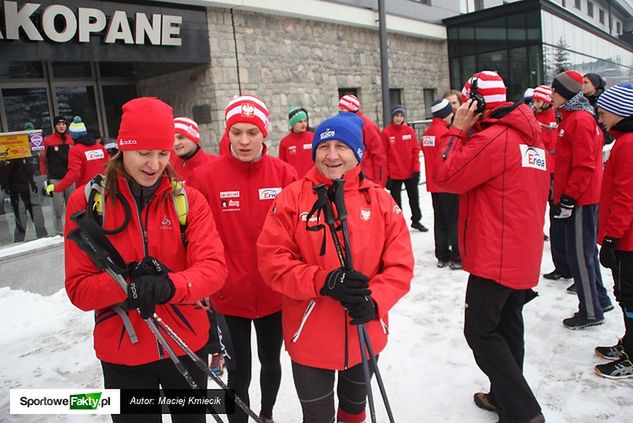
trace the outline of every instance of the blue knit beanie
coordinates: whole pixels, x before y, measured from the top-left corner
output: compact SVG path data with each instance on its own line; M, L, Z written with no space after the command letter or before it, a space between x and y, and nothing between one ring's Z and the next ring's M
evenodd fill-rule
M597 107L619 116L626 117L633 116L633 84L629 83L623 83L614 86L608 89L598 98Z
M341 112L336 115L320 123L315 130L312 143L312 157L314 161L317 146L323 142L336 140L344 143L353 151L359 163L360 163L363 157L365 149L363 142L363 138L362 129L364 124L361 118L352 112Z
M76 139L82 136L87 134L87 130L85 124L84 124L79 116L75 116L72 123L69 125L68 132L70 136L74 139Z

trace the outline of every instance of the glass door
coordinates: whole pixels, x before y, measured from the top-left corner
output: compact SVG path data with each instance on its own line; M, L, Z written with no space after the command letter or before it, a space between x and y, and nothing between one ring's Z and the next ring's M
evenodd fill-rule
M71 122L74 116L80 116L89 131L99 131L99 124L96 97L94 86L56 86L55 92L58 114L67 118Z

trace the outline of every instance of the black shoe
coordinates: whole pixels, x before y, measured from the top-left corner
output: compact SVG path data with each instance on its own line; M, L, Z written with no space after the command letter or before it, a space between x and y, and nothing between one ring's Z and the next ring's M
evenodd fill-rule
M418 230L422 232L427 232L428 230L428 228L427 228L419 222L413 222L411 225L411 227Z
M575 283L574 283L570 285L566 290L567 293L572 295L576 295L577 293Z
M555 270L549 273L543 275L543 278L550 280L567 279L571 278L570 277L562 274L560 273L555 269Z
M474 401L476 406L482 409L493 412L497 412L497 408L491 401L488 393L479 392L474 394Z
M614 310L614 305L612 304L610 304L602 308L603 313L605 313Z
M601 346L595 347L594 351L598 356L608 360L617 360L621 358L624 353L624 348L623 343L620 337L617 344L612 346Z
M461 270L462 268L462 264L463 263L459 262L452 261L449 266L451 270Z
M450 265L448 261L444 261L440 260L437 263L437 267L440 268L444 268Z
M595 373L600 376L611 379L618 379L633 378L633 364L626 353L622 353L622 357L617 360L609 363L595 366Z
M600 325L604 323L604 318L598 319L590 319L584 316L577 312L571 317L563 320L563 325L567 328L573 330L581 329L592 326Z

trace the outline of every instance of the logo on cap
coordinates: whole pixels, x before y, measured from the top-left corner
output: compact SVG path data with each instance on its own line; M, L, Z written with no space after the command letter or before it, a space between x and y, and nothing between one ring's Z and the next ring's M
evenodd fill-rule
M327 130L320 135L320 140L322 140L333 137L336 135L335 131L328 128L327 129Z
M249 103L245 104L242 104L241 107L241 113L243 116L247 116L250 117L254 116L254 106L251 104L247 104Z

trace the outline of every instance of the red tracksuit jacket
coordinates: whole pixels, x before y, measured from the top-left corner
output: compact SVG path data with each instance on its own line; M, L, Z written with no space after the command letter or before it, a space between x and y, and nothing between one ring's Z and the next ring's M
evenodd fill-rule
M223 247L215 227L213 217L204 198L195 190L185 187L188 204L186 235L189 244L186 249L183 243L176 210L173 202L170 179L164 175L153 199L142 210L138 210L128 184L123 176L118 176L118 191L125 197L131 208L131 218L126 228L121 232L107 237L127 263L140 261L146 256L156 257L172 271L168 274L175 287L175 295L168 303L156 306L156 312L192 350L196 351L207 343L209 327L206 311L196 305L197 301L214 293L223 285L227 272L224 260ZM105 362L132 366L144 364L167 358L138 312L131 310L127 314L138 336L138 343L132 344L124 329L122 319L109 307L124 301L127 295L108 274L97 269L90 259L67 235L77 225L68 218L76 211L85 209L87 200L84 188L79 188L72 193L68 201L65 227L65 287L71 302L83 311L95 310L94 347L98 358ZM105 196L104 228L111 229L121 226L125 219L124 206L119 199L114 204ZM169 337L165 337L178 356L186 354Z
M442 140L442 151L447 153L446 161L438 157L434 171L435 182L440 189L460 195L458 232L460 252L464 269L474 275L493 280L512 289L528 289L536 286L540 277L540 267L543 249L543 228L550 178L546 168L546 158L538 124L531 109L523 103L500 118L485 117L481 124L482 130L468 138L464 132L454 127L450 128ZM499 107L510 106L510 102Z
M386 147L387 159L387 172L388 176L395 180L403 180L411 178L414 172L420 172L420 164L419 157L420 147L414 129L405 124L398 125L391 123L382 132L383 143Z
M83 144L80 139L76 140L74 146L69 150L68 157L68 169L65 175L59 182L55 184L55 192L62 192L72 184L78 187L88 182L98 174L103 174L107 163L110 157L103 145L96 143L89 145Z
M249 163L241 161L229 154L197 170L188 181L188 186L199 189L209 203L217 224L219 233L225 248L225 256L229 272L226 283L222 289L210 298L214 309L223 314L251 319L267 316L281 309L280 295L274 292L262 279L257 268L256 240L261 230L266 214L274 199L282 189L296 179L296 172L292 166L266 154L266 146L261 157L258 161Z
M188 159L184 160L172 151L170 158L170 163L176 172L178 176L179 181L186 182L197 168L205 165L218 159L218 156L203 151L202 148L199 148L194 155Z
M431 123L422 135L422 149L424 154L426 181L426 188L428 192L435 193L442 192L437 186L433 178L433 171L440 147L441 140L448 130L448 123L440 118L433 118Z
M340 266L330 232L327 227L319 231L307 231L306 225L325 224L322 214L319 221L315 215L307 222L307 216L316 199L312 186L319 183L332 184L314 166L305 177L287 187L277 198L267 217L258 242L259 268L266 282L277 292L282 294L282 320L285 346L294 362L311 367L341 370L361 363L356 327L349 325L349 319L339 302L319 294L328 273ZM365 324L375 353L382 351L387 341L388 312L410 288L414 262L409 232L401 211L387 192L380 186L366 179L359 180L360 166L345 174L345 203L349 215L348 223L354 268L370 277L369 287L377 304L378 318ZM325 236L325 255L320 255L321 246Z
M279 144L279 159L291 165L296 169L298 177L303 177L314 164L312 157L312 140L314 133L307 130L301 133L297 133L290 131L286 136L282 138Z

